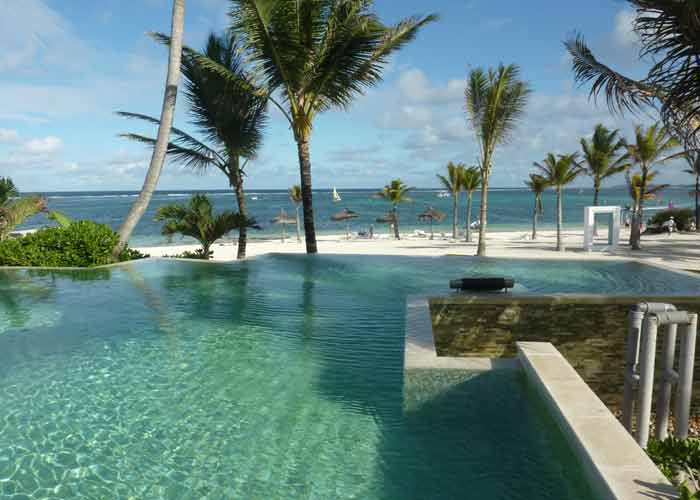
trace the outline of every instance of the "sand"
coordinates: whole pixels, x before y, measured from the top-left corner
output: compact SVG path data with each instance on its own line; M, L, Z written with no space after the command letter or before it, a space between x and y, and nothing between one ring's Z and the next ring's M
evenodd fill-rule
M487 256L497 258L559 259L632 259L651 264L661 265L681 270L700 271L700 233L678 233L671 235L645 235L642 240L643 251L631 251L628 245L622 245L613 251L607 250L588 252L583 250L583 235L581 230L564 232L567 252L556 252L556 231L541 231L536 241L531 241L527 232L495 232L487 234ZM455 241L450 238L436 236L434 240L414 235L405 235L398 241L383 234L371 240L358 238L346 239L344 235L322 236L318 238L319 253L329 254L396 255L416 256L475 255L477 234L474 242ZM304 243L298 243L294 237L283 243L279 240L250 240L247 249L248 258L273 253L303 253L305 249ZM156 258L198 249L198 245L175 245L173 246L143 247L138 249ZM216 243L212 248L214 252L213 261L230 261L236 258L237 247L235 242ZM621 240L625 243L629 237L629 232L623 232Z

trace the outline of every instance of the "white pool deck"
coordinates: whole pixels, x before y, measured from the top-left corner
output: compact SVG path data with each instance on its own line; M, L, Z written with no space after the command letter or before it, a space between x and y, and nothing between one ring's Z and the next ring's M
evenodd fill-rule
M607 500L667 500L679 498L678 492L668 481L625 429L555 347L550 343L517 342L518 358L511 360L492 360L484 358L450 358L437 356L434 342L428 301L426 297L411 296L407 301L406 334L404 365L405 370L437 369L481 371L495 369L522 369L528 380L541 396L575 452L592 486L599 498Z

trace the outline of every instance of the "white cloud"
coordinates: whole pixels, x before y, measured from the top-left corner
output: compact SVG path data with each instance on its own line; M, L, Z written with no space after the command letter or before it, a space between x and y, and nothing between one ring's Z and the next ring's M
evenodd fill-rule
M15 143L19 141L19 135L17 131L8 129L0 129L0 144L8 144Z
M623 9L617 13L615 20L615 25L613 33L613 40L621 46L625 48L636 47L639 45L639 37L634 30L634 23L636 19L636 15L635 11L628 9Z
M24 151L30 154L46 155L58 152L62 146L62 141L58 137L52 136L48 136L44 138L36 138L29 141L24 145Z
M413 102L434 104L454 102L463 99L466 80L455 79L449 80L445 86L432 86L422 70L413 68L402 72L399 78L398 87L402 97L409 101Z

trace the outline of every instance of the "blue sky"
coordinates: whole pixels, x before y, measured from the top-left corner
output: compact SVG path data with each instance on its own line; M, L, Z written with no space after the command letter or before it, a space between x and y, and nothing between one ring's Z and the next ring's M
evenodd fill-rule
M634 15L625 2L610 0L569 1L553 0L431 0L376 0L376 9L384 20L392 23L409 14L437 12L442 20L426 28L416 41L396 55L388 66L384 83L358 99L349 111L328 112L316 121L312 143L314 187L377 188L396 176L417 187L436 187L435 175L450 160L474 163L477 149L463 110L464 81L470 68L517 62L535 90L525 118L511 142L499 151L494 169L493 186L520 186L535 161L541 160L548 151L567 152L577 150L579 137L590 134L596 122L623 129L629 136L633 123L649 119L611 116L604 107L589 103L585 90L575 89L562 41L575 30L583 32L599 56L613 66L638 75L645 67L637 61L637 42L630 28ZM0 1L0 147L0 175L10 175L23 191L139 189L149 160L148 150L117 137L121 131L154 132L138 124L113 116L118 109L158 115L168 52L145 35L149 31L169 31L170 0L4 0ZM285 188L298 182L296 148L285 120L274 112L260 157L249 166L248 185L252 188ZM226 25L227 0L187 0L186 42L200 48L209 30L222 30ZM226 188L226 181L218 171L198 176L175 165L166 165L160 189L197 189ZM678 183L690 182L679 165L668 165L663 180ZM186 102L181 98L175 124L188 129Z

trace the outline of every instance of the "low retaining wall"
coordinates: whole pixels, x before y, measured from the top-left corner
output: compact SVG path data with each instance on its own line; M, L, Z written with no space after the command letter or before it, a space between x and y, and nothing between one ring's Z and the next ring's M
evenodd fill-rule
M462 295L429 299L436 349L439 356L469 357L511 358L517 355L516 341L551 342L563 355L585 381L612 410L620 408L624 382L625 347L629 309L639 302L661 302L674 304L680 309L700 314L700 297L662 297L575 295L553 296ZM692 415L700 416L700 383L694 385ZM696 366L700 367L700 348L696 352ZM663 343L658 342L659 353Z

